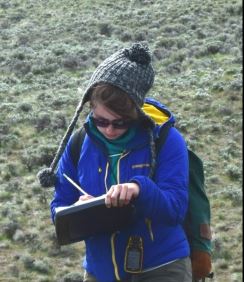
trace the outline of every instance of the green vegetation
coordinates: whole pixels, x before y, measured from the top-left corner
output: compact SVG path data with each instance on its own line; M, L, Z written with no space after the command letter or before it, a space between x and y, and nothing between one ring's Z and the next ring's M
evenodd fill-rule
M150 95L160 100L169 107L176 116L177 126L184 135L188 143L203 159L206 173L206 185L212 208L212 224L214 236L214 251L213 255L215 276L214 281L242 281L242 106L242 2L238 0L191 1L161 0L120 0L116 1L94 0L46 1L18 0L6 1L0 0L0 194L0 258L1 266L0 281L51 281L80 281L82 272L80 262L84 254L83 243L60 247L56 243L54 227L51 223L49 212L49 203L52 197L52 189L46 190L41 189L36 178L36 173L43 167L50 164L54 153L73 115L87 81L97 65L111 53L136 41L147 41L154 55L153 60L156 72L155 86Z

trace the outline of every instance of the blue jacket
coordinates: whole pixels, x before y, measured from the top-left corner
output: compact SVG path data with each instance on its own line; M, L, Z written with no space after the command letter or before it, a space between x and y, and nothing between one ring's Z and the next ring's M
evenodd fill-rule
M124 279L130 275L124 271L124 257L129 236L137 235L143 238L143 269L154 267L189 255L189 246L181 224L186 213L188 202L188 156L185 141L176 128L172 127L164 144L157 156L157 163L155 176L153 180L148 177L151 158L148 134L146 130L140 130L128 145L127 151L120 159L118 163L118 183L134 181L139 184L140 192L135 201L135 205L138 216L134 224L130 229L111 234L106 234L95 236L85 241L86 247L86 256L83 264L85 269L96 277L99 282L111 282ZM80 193L61 174L66 173L84 189L89 194L96 196L104 194L109 188L109 173L108 158L105 151L87 132L82 148L77 168L73 165L70 155L70 141L67 146L60 161L57 174L58 178L55 188L55 194L51 206L51 214L54 221L56 207L70 205L78 200ZM163 105L153 99L147 98L143 108L144 112L155 120L154 136L156 137L166 122L174 123L174 117Z

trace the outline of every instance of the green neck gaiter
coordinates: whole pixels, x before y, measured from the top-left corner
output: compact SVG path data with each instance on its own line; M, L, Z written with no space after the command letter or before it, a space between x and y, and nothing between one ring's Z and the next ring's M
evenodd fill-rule
M107 139L96 127L93 123L91 119L89 119L89 128L92 133L97 138L104 143L108 151L110 168L111 168L110 182L110 186L118 183L117 176L117 165L118 161L122 155L126 148L127 143L133 138L136 132L136 128L134 127L129 128L124 134L116 139L112 140Z

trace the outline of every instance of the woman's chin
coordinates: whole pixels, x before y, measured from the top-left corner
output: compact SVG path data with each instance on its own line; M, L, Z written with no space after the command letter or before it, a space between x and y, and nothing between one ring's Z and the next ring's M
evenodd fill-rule
M110 140L113 140L119 137L119 135L111 136L105 135L106 138Z

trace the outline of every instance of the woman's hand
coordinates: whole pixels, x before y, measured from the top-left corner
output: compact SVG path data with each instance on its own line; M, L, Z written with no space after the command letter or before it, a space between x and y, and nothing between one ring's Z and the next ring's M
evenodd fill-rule
M112 185L106 195L105 202L106 206L109 207L121 207L129 204L131 200L137 197L138 197L140 189L137 183L124 183L122 184Z
M79 204L81 200L82 201L85 201L90 199L94 197L91 195L85 194L87 195L84 195L80 196L78 201L74 203L76 204L73 205Z

